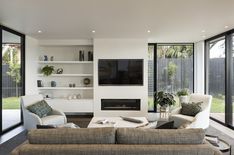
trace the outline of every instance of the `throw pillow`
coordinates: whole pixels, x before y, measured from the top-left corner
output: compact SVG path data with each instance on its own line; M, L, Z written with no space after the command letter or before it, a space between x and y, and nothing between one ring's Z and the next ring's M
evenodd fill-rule
M194 116L198 113L202 111L201 104L204 102L196 102L198 103L193 102L191 103L182 103L181 106L182 106L181 110L181 114L190 116Z
M40 101L34 104L28 106L27 109L31 112L37 115L41 118L46 116L50 113L52 112L52 108L49 106L45 100L41 100L43 101Z
M174 129L174 121L168 121L170 122L165 122L159 125L157 125L156 129Z

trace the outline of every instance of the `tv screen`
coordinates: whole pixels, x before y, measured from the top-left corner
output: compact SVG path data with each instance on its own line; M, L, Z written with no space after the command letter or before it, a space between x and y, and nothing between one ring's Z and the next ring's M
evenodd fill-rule
M99 85L143 85L143 59L99 59L98 64L98 77Z

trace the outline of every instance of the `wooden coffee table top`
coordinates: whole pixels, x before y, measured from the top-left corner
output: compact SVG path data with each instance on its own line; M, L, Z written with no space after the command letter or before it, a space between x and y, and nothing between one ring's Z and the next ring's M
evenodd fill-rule
M132 117L130 118L138 119L144 122L142 123L135 123L126 121L119 117L93 117L90 123L89 122L88 128L92 128L107 127L125 128L135 128L147 125L148 124L148 120L144 117ZM101 120L106 120L110 123L103 124L99 124L96 122Z

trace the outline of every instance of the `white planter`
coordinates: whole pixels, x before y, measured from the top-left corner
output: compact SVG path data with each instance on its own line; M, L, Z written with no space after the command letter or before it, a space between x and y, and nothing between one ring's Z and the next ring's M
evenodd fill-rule
M188 97L189 96L180 96L179 99L180 104L183 103L188 103L189 102Z

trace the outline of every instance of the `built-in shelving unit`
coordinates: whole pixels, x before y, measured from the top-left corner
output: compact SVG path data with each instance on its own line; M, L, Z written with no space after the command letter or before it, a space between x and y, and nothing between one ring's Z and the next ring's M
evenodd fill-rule
M44 42L40 46L40 54L38 60L38 80L41 80L43 84L43 87L38 87L38 91L45 96L49 97L49 99L46 99L47 101L53 108L61 110L66 113L81 113L83 112L88 113L92 113L93 111L93 61L88 61L88 53L89 51L93 52L93 46L89 44L80 45L80 44L77 45L73 43L71 44L66 42L58 44L51 44ZM41 72L41 68L47 65L53 66L55 70L54 73L48 76L44 76ZM79 61L79 52L80 50L84 51L84 61ZM85 85L83 81L85 78L89 78L91 82L89 85ZM63 68L63 74L58 74L56 70ZM51 83L53 80L56 84L56 86L52 87ZM44 61L45 56L47 56L48 60ZM51 57L54 59L51 62Z

